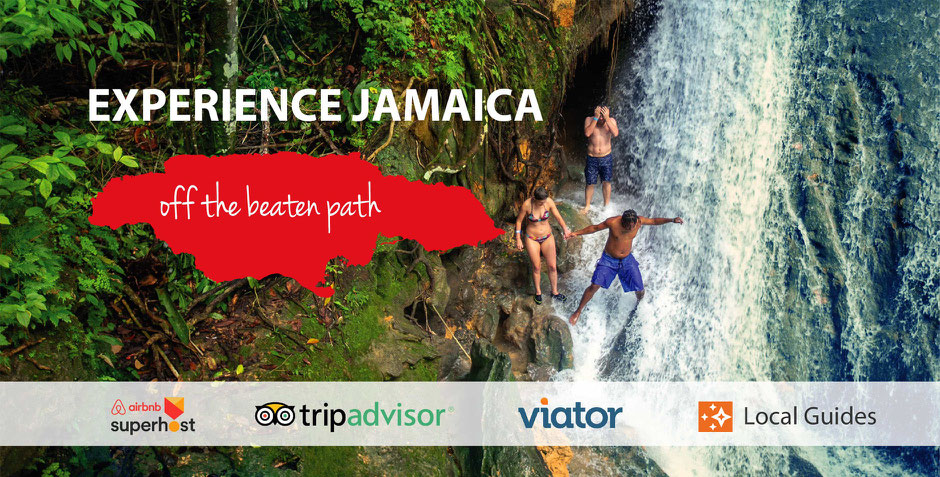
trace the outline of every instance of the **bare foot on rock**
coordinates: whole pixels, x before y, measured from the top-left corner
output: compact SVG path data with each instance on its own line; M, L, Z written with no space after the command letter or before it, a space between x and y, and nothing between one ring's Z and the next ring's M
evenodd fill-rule
M580 315L580 311L577 311L571 315L569 319L569 322L572 326L576 324L579 319Z

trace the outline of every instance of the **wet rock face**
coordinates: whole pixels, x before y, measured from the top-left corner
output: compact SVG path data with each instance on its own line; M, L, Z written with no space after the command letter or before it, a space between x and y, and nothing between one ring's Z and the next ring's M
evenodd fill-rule
M438 381L458 381L465 380L471 369L471 360L454 344L451 348L443 354L438 375Z
M573 368L572 339L568 325L563 319L553 315L539 318L534 321L528 341L530 361L537 366L547 366L556 370L560 370Z
M517 297L512 303L508 318L503 323L503 335L508 342L515 346L520 348L524 345L531 330L531 323L536 312L536 306L533 300L527 297Z
M510 297L510 291L525 277L519 272L524 266L524 258L510 252L507 245L501 242L487 244L478 248L465 247L455 256L449 256L447 281L452 291L446 314L464 322L466 327L476 332L477 336L491 341L495 339L502 317L500 303Z
M553 475L542 459L538 450L534 447L521 447L495 446L493 447L458 447L454 449L455 453L460 460L464 476L501 476L548 477Z
M433 305L439 310L446 309L451 293L451 288L447 279L447 271L444 266L440 257L438 254L426 254L425 256L429 265L428 270L432 284L431 295L429 303Z
M541 454L553 477L569 477L568 465L572 459L573 455L571 447L567 446L541 446L537 448Z
M484 341L478 340L473 345L470 352L471 358L471 368L469 373L464 377L463 381L514 381L511 369L511 363L508 354L502 352L493 345Z
M641 447L572 447L573 455L567 467L571 475L616 476L634 476L663 477L667 476Z
M574 269L577 264L577 258L580 254L583 241L582 237L575 237L567 240L563 239L564 232L560 225L553 222L552 229L556 240L557 258L557 267L559 273L566 273ZM591 225L590 221L573 206L566 203L558 203L557 207L565 222L571 231L576 231Z
M477 248L466 248L454 254L446 256L444 262L448 273L447 280L451 291L447 311L448 316L462 323L478 337L496 345L501 350L509 355L512 369L517 379L548 380L556 371L573 367L572 341L567 323L555 316L547 293L549 285L545 276L543 290L545 300L542 305L535 304L531 291L531 265L527 255L509 247L508 241L494 241ZM574 208L563 203L559 208L570 228L586 226L587 222ZM559 250L559 261L573 264L574 258L567 255L576 252L581 240L565 242L559 238L558 243L565 243L565 248ZM555 234L561 238L562 231L559 227Z
M517 447L490 446L486 447L455 447L454 451L464 476L494 476L498 475L515 476L548 476L552 474L538 450L533 447ZM512 365L509 355L501 351L494 345L478 339L470 350L471 360L471 370L463 380L468 381L513 381Z

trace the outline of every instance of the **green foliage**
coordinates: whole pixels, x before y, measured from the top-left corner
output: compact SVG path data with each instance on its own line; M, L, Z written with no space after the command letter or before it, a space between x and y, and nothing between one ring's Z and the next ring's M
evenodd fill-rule
M0 344L6 344L9 338L32 326L71 320L78 309L84 311L89 322L100 324L107 311L100 297L116 291L115 283L124 272L111 256L124 245L110 230L89 226L86 217L93 191L101 181L98 172L137 167L136 160L104 140L104 135L81 133L75 130L33 124L13 111L0 109L0 200L3 204L0 213Z
M17 57L24 54L36 45L50 43L54 46L55 54L59 62L72 62L79 57L88 69L90 76L94 76L99 61L107 55L120 63L125 62L120 50L135 40L155 37L154 31L147 23L136 19L139 6L132 0L0 0L0 61L6 61L9 56Z
M474 26L481 16L483 3L475 0L434 0L427 2L412 2L408 0L321 0L320 5L321 12L329 12L340 30L352 34L358 30L363 45L362 64L369 70L389 69L420 78L427 78L432 72L438 74L445 83L454 86L463 86L464 58L465 51L471 56L476 55Z
M349 0L349 4L359 27L366 36L366 46L362 61L368 67L376 67L384 64L399 65L398 57L402 55L415 56L413 50L415 42L412 32L413 21L411 17L414 11L410 1L392 0L374 0L367 5L361 0Z

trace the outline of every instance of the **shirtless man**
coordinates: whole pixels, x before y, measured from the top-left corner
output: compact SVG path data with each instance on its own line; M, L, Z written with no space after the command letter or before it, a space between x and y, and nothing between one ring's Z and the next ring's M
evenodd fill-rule
M588 140L585 174L586 187L585 192L585 206L581 213L586 213L590 210L594 189L599 173L602 184L604 204L606 207L610 203L612 173L611 138L619 136L619 132L616 121L609 116L609 109L605 106L596 106L594 112L594 116L586 118L584 124L584 132Z
M584 308L600 287L607 289L615 277L619 277L624 293L635 291L638 300L642 299L645 294L641 275L638 268L638 262L632 255L633 240L643 225L660 225L668 223L684 224L682 218L650 218L639 216L632 209L624 212L622 216L611 217L599 224L589 226L567 235L566 238L589 234L607 229L609 233L603 254L597 262L591 283L584 292L577 310L570 316L569 321L572 325L576 324Z

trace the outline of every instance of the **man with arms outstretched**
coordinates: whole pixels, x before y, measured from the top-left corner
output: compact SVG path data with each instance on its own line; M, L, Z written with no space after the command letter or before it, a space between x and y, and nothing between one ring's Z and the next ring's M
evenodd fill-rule
M624 292L635 292L638 300L642 299L645 293L637 261L632 255L633 240L643 225L660 225L668 223L683 224L681 217L670 218L650 218L639 216L632 209L624 212L622 216L611 217L599 224L589 226L567 235L566 238L589 234L607 229L609 233L602 257L597 261L591 284L584 292L577 310L570 316L569 321L572 325L576 324L584 308L600 287L607 289L615 277L619 277Z
M611 194L612 166L612 150L611 139L618 136L619 132L616 121L609 116L609 109L605 106L597 106L594 111L594 116L586 118L584 124L584 132L588 140L585 170L585 206L581 213L586 213L590 209L595 185L600 174L604 202L604 206L609 205Z

